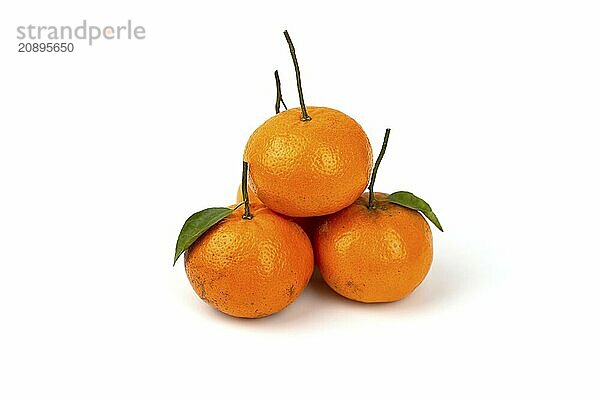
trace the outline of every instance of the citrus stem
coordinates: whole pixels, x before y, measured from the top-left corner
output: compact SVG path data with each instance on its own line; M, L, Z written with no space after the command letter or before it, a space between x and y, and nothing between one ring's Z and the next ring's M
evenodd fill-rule
M249 220L253 218L253 216L250 211L250 207L248 195L247 183L248 163L245 161L243 161L242 187L242 193L243 201L245 209L244 213L242 217L243 219L247 219Z
M288 44L292 58L295 70L296 76L297 85L302 113L301 121L310 121L311 119L307 112L304 100L301 83L300 71L299 66L296 55L294 46L290 37L286 29L284 35Z
M373 190L377 172L386 150L389 137L391 129L387 128L385 133L384 140L380 152L376 161L373 169L369 186L368 185L369 191L369 196L368 209L375 209L374 200L374 192Z
M287 111L287 106L283 100L281 90L281 85L278 70L275 70L274 75L275 75L276 89L276 99L275 110L277 115L280 111L280 106L282 103L284 107Z

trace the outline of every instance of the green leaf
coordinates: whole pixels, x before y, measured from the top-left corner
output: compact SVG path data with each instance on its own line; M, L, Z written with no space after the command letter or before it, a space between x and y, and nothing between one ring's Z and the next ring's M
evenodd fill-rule
M190 216L185 222L178 237L173 265L174 265L183 252L187 249L204 233L217 223L231 214L235 210L221 207L217 207L215 208L209 208L198 212Z
M403 191L395 192L388 196L387 200L392 203L409 208L415 210L419 211L433 223L439 230L443 232L443 229L437 217L427 202L420 198L409 192Z

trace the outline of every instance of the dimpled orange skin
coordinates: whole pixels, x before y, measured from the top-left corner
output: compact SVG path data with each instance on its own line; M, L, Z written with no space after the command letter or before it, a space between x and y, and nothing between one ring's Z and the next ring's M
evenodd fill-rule
M304 218L299 217L295 218L289 218L301 227L310 238L312 233L316 226L317 222L316 218ZM252 190L251 188L248 188L248 197L250 202L257 206L264 206L264 205ZM238 204L243 201L243 198L241 190L241 185L239 185L236 197L236 201Z
M313 240L316 262L324 279L332 289L341 295L350 299L366 303L389 302L398 300L408 295L421 283L429 271L433 256L432 234L428 224L421 214L416 211L380 200L388 195L380 193L375 195L377 209L368 210L368 193L364 193L357 201L347 208L333 215L324 217L316 232Z
M367 186L373 161L371 145L364 131L358 123L340 111L323 107L307 107L308 113L312 119L308 121L301 121L301 110L297 108L287 110L272 117L255 130L249 139L245 149L244 158L249 164L249 182L252 189L266 206L279 213L294 217L308 217L326 215L336 212L346 207L359 197Z
M185 267L188 278L196 293L206 302L215 308L231 316L249 318L259 318L273 314L283 309L295 300L305 288L313 272L314 258L310 241L302 229L296 224L274 213L265 207L252 208L253 220L242 220L243 207L242 206L199 238L185 253Z

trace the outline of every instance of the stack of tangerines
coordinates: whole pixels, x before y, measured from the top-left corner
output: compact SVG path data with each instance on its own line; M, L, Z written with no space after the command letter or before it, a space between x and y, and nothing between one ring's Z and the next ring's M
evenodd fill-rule
M224 313L237 317L258 318L278 312L294 301L308 284L316 264L328 286L344 297L361 302L388 302L401 299L410 293L422 282L429 270L433 254L432 233L423 215L442 231L439 221L427 203L409 192L401 191L388 194L374 192L375 178L387 146L390 130L386 130L381 150L374 166L370 142L360 125L352 118L337 110L323 107L305 107L299 68L293 44L286 30L285 35L295 68L300 104L299 108L287 109L282 99L279 77L276 70L276 114L258 127L250 137L245 148L241 186L238 191L238 204L230 207L209 208L194 214L184 223L176 245L175 262L184 252L186 273L195 292L206 302ZM286 110L280 113L281 104Z

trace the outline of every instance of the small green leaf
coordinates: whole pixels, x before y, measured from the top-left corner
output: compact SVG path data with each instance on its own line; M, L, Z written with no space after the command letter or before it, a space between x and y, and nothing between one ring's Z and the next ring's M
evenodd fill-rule
M425 215L439 230L443 232L443 229L437 217L427 202L420 198L409 192L403 191L398 191L388 196L387 200L395 204L399 205L415 210L419 211Z
M185 222L178 237L173 265L174 265L183 252L188 248L204 233L217 223L231 214L235 210L221 207L217 207L215 208L209 208L198 212L190 216Z

